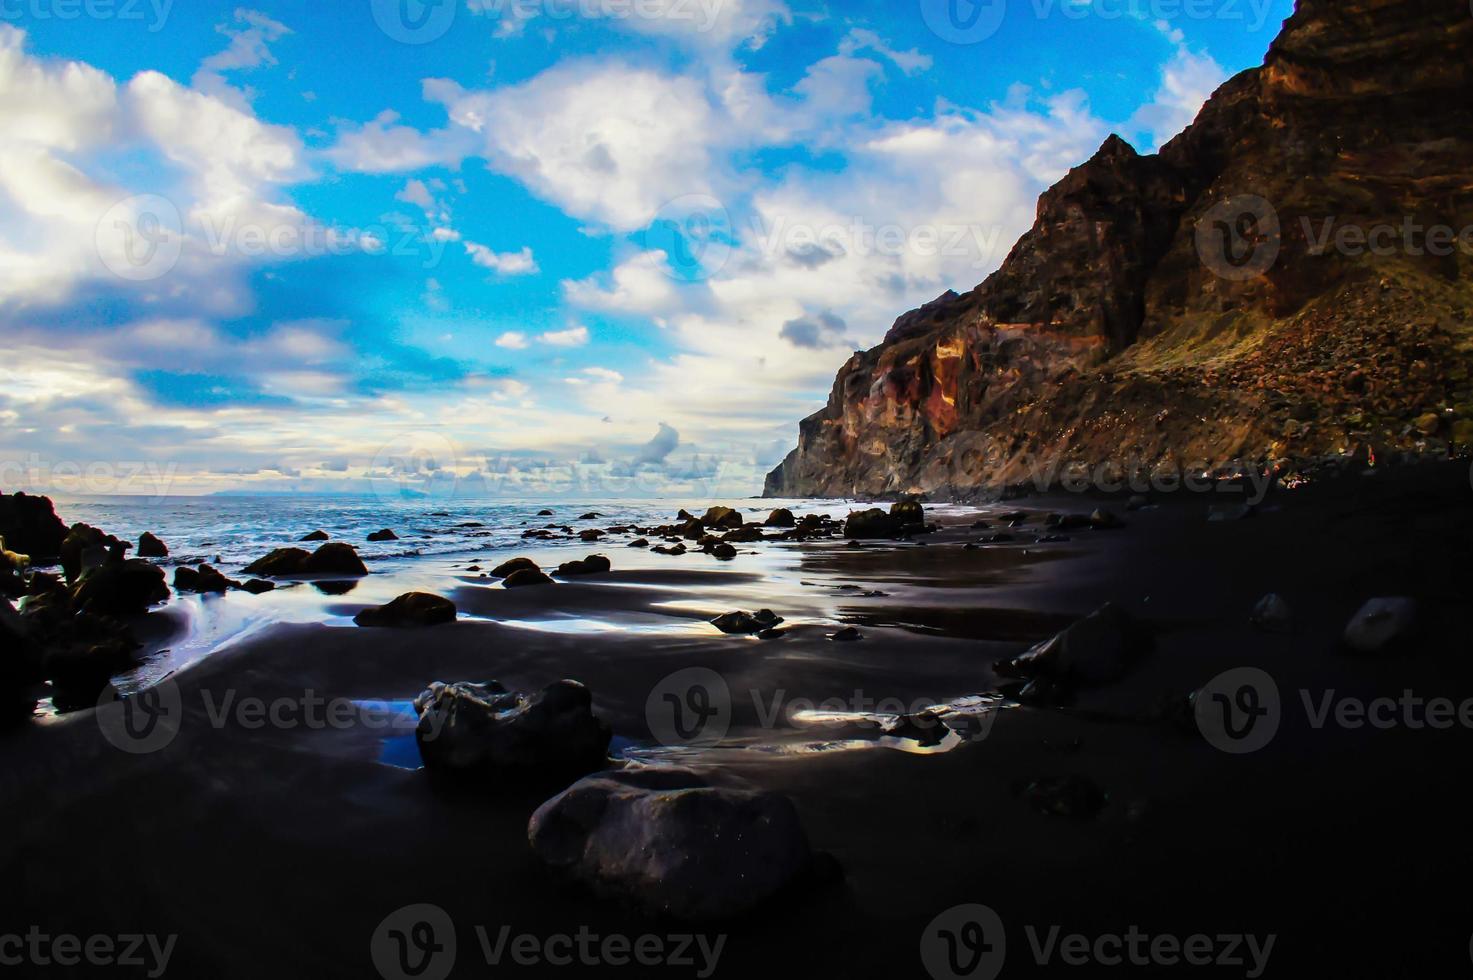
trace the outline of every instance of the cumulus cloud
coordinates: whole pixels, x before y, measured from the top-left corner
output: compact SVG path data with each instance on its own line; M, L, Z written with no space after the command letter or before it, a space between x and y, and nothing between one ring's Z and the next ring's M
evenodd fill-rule
M489 269L501 276L518 276L538 273L539 269L530 247L524 247L517 252L507 253L498 253L483 245L468 241L463 244L466 251L476 265Z
M506 349L519 350L525 349L530 345L526 334L516 331L508 331L501 334L495 341L496 346Z
M556 347L579 347L587 344L590 336L587 327L578 326L563 330L542 333L538 339L543 344Z
M843 346L846 342L843 335L846 325L843 319L830 311L825 310L816 314L806 315L787 321L779 331L779 336L796 347L815 349Z
M635 454L634 461L640 464L654 464L663 463L666 459L680 444L680 435L676 429L664 422L660 422L657 433Z

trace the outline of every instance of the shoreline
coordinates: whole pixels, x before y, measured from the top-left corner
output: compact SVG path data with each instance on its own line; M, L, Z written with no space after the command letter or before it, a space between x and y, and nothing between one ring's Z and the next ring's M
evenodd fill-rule
M957 904L982 902L1008 926L1008 975L1061 968L1034 962L1026 936L1065 933L1275 934L1268 976L1315 971L1389 975L1465 952L1470 924L1430 886L1470 867L1456 850L1457 793L1470 732L1314 728L1297 692L1369 699L1411 689L1426 697L1473 698L1473 666L1463 657L1465 560L1473 535L1466 473L1435 466L1280 491L1248 519L1208 521L1208 501L1173 496L1122 516L1121 530L1070 532L1068 542L965 545L993 532L948 512L939 531L907 542L750 544L728 564L694 552L676 559L605 543L614 572L550 586L508 590L467 574L434 573L462 614L454 624L407 631L347 626L353 611L405 587L406 579L371 574L345 597L320 596L308 585L280 591L331 611L332 622L274 623L197 661L173 677L185 707L177 738L157 752L131 756L106 743L90 710L4 735L3 800L18 817L0 863L21 886L4 901L8 919L73 933L165 932L179 935L171 971L227 977L372 975L370 936L388 913L416 901L444 908L460 934L461 976L484 975L475 926L545 937L588 927L602 934L701 933L727 937L714 976L744 976L773 964L857 976L916 972L919 939L930 920ZM844 879L786 894L737 921L691 925L642 915L558 879L527 848L527 816L560 786L465 785L383 762L385 730L356 717L341 727L252 727L222 700L301 703L308 689L329 700L405 702L433 681L494 679L523 691L569 676L586 683L624 758L714 770L790 797L815 848L836 858ZM1077 692L1071 704L996 707L984 737L931 748L843 717L832 725L792 724L773 705L852 703L857 692L910 707L983 694L1001 685L993 667L1110 600L1152 626L1155 647L1115 683ZM1248 756L1224 754L1178 721L1185 696L1222 671L1246 665L1270 671L1283 691L1283 724L1272 746ZM664 677L693 665L720 673L732 691L729 729L718 745L669 751L654 736L645 707ZM1417 647L1390 657L1352 657L1339 649L1341 629L1367 597L1414 594L1427 614ZM1036 810L1028 786L1076 774L1099 786L1105 800L1096 814L1067 817ZM721 635L705 618L763 605L787 619L778 639ZM1274 590L1296 613L1294 633L1259 633L1248 621L1255 601ZM1341 937L1365 931L1419 935L1416 948L1340 946ZM1029 537L1058 499L1009 502L1029 514ZM845 623L860 629L860 642L836 643L827 635ZM1397 894L1396 903L1365 903L1365 894ZM303 922L317 941L301 949Z

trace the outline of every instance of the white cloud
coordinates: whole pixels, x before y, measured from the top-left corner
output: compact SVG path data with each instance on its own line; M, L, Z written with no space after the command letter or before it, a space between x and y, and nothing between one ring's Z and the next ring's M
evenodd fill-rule
M509 331L501 334L496 340L494 345L506 349L519 350L526 349L529 345L529 340L524 333L516 331Z
M933 66L933 59L917 49L899 51L890 46L888 42L875 31L861 28L856 28L851 30L840 45L840 54L851 55L862 50L871 50L895 64L904 74L911 75L928 70Z
M1209 54L1192 52L1181 45L1163 69L1161 85L1150 103L1141 107L1131 119L1131 128L1149 134L1150 143L1142 151L1153 151L1179 133L1194 120L1207 98L1228 78L1227 73Z
M557 347L578 347L586 345L591 337L586 327L579 326L560 331L546 332L540 335L538 339L544 344Z
M709 151L718 123L700 83L695 79L615 64L582 61L558 65L524 83L487 92L467 92L443 86L436 95L445 101L453 123L481 139L481 151L495 168L518 178L532 190L576 218L596 221L625 232L644 227L664 202L683 193L709 193L717 162Z
M534 274L540 271L530 247L523 247L519 252L505 253L497 253L485 246L466 240L463 247L476 265L489 269L501 276L516 276Z

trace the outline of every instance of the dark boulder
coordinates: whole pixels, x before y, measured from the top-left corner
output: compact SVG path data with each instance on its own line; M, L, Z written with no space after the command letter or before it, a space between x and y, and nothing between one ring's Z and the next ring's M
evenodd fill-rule
M366 539L369 542L376 542L393 541L398 540L397 534L391 529L385 528L378 531L370 533Z
M457 611L453 602L441 596L420 592L412 592L399 596L386 605L366 608L355 616L354 621L358 626L397 628L426 627L455 621Z
M560 680L531 696L509 691L497 682L444 684L437 681L415 699L414 706L420 717L415 736L425 765L432 770L473 770L486 773L532 776L579 775L605 767L612 729L593 714L589 689L573 680Z
M731 508L722 506L713 506L707 510L701 519L701 523L708 527L731 529L741 527L744 521L742 515L737 511Z
M769 527L788 528L795 527L796 523L794 516L791 510L786 508L778 508L771 511L764 524Z
M240 586L241 589L253 595L257 595L272 591L276 588L275 583L258 578L254 578L247 581Z
M495 567L490 573L492 577L505 578L517 571L523 569L538 570L539 566L529 558L523 557L517 557L502 563Z
M585 542L596 542L608 533L601 529L586 529L578 533L580 539Z
M68 529L56 514L51 499L18 492L10 495L0 495L0 538L4 539L8 547L19 553L28 555L38 562L59 558Z
M628 543L627 547L634 548L647 548L650 546L648 540L644 538L638 538Z
M542 805L532 816L527 832L533 849L546 864L618 901L658 914L693 921L724 920L760 907L809 872L814 857L792 801L779 794L737 786L718 786L692 771L662 766L601 773L586 777Z
M901 533L901 524L896 518L879 508L872 508L864 511L851 512L845 522L844 531L845 536L856 539L871 538L887 538L894 537Z
M761 526L754 524L747 524L723 534L721 540L731 543L748 543L766 539Z
M591 555L584 559L562 563L557 569L557 574L566 577L581 576L606 573L611 570L611 561L603 555Z
M853 642L863 639L863 634L856 627L850 626L846 626L839 629L833 633L827 634L827 638L832 641L839 642Z
M176 591L183 592L223 594L232 588L241 588L240 583L229 579L222 573L208 564L201 564L197 570L184 566L176 567L173 585Z
M550 584L554 581L534 565L530 567L519 567L506 576L503 581L504 588L513 588Z
M762 609L755 614L739 611L727 613L713 619L709 622L723 633L735 635L756 633L775 627L784 621L782 617L778 616L768 609Z
M369 573L353 546L340 542L331 542L322 545L312 554L298 548L278 548L244 568L245 574L262 576L279 577L306 575L338 575L361 576Z
M1356 653L1367 654L1394 653L1405 649L1416 636L1419 624L1418 608L1415 600L1407 597L1378 597L1367 601L1357 612L1346 626L1343 636L1346 646Z
M1038 644L1019 656L995 663L994 670L1003 677L1047 679L1055 687L1085 687L1105 684L1123 677L1133 660L1150 646L1148 631L1128 613L1111 603L1107 603L1049 639Z
M143 559L128 559L108 562L84 572L73 593L73 605L76 610L107 616L125 616L145 613L150 606L167 601L170 595L163 569Z
M924 510L922 504L914 498L907 498L892 505L889 512L890 516L900 525L902 529L907 531L924 528L925 523Z
M328 543L319 547L305 562L304 569L307 574L320 575L339 575L362 576L368 574L368 570L353 547L345 543Z
M737 557L737 549L732 545L723 541L715 544L710 548L710 554L719 560L729 561Z
M85 523L75 523L69 530L60 547L60 562L68 582L76 582L86 570L98 567L111 559L122 560L124 553L132 545Z
M163 558L169 556L169 549L160 539L151 532L144 532L139 539L137 553L140 558Z
M302 574L306 562L310 556L309 552L298 548L280 548L273 550L262 558L245 567L244 573L252 575L283 576Z
M319 530L315 530L301 537L298 541L305 542L317 542L329 540L329 536L325 531Z
M553 516L554 512L549 509L543 509L538 511L537 516Z

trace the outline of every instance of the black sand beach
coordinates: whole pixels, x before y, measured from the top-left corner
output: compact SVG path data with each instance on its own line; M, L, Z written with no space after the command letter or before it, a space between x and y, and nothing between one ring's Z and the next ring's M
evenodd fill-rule
M1453 888L1471 869L1461 839L1469 728L1455 719L1449 728L1415 727L1427 713L1388 712L1391 728L1313 722L1327 691L1335 700L1473 698L1473 667L1466 656L1466 561L1473 543L1468 471L1455 463L1349 475L1291 491L1274 490L1250 517L1209 521L1209 508L1233 501L1227 493L1164 495L1128 513L1122 500L1104 502L1126 525L1119 529L1066 531L1069 541L1032 544L1045 512L1088 512L1101 502L1068 495L983 508L993 527L973 530L975 515L949 516L938 532L851 548L845 540L742 546L784 555L802 585L781 587L747 554L727 563L605 546L615 569L602 577L516 590L466 575L444 591L460 608L460 620L425 630L282 624L244 637L173 676L184 711L175 737L156 752L119 751L104 736L96 711L77 712L5 733L5 921L37 926L44 934L175 935L168 975L210 977L374 977L373 937L394 910L422 902L444 909L456 931L455 976L564 975L579 968L553 962L488 964L476 927L516 935L702 935L707 956L691 941L692 966L628 964L625 975L925 976L923 935L952 906L980 903L1001 917L1006 935L1006 974L1111 972L1109 960L1073 967L1049 937L1088 936L1091 948L1123 956L1117 971L1133 968L1131 936L1140 955L1166 976L1425 976L1466 956L1473 917ZM592 690L594 711L612 725L617 766L678 764L710 769L789 796L814 847L843 868L798 881L784 895L735 920L696 924L649 916L549 872L526 841L529 814L568 781L458 780L385 762L385 712L341 702L407 702L433 681L497 679L516 691L574 677ZM972 740L885 737L851 717L823 725L784 720L794 707L909 708L1007 689L993 662L1014 655L1110 601L1148 625L1152 648L1119 681L1075 692L1064 704L1023 704L1005 697L978 716L987 719ZM1209 744L1194 724L1187 695L1230 668L1267 671L1282 699L1277 734L1263 749L1232 755ZM645 712L651 693L672 671L699 666L719 672L731 691L730 728L717 745L662 747ZM1415 596L1422 612L1416 641L1376 655L1352 655L1340 637L1361 602L1376 596ZM704 621L729 610L769 607L788 620L778 637L724 636ZM1292 632L1264 632L1249 622L1256 601L1276 591L1294 611ZM1016 542L964 546L997 531L996 514L1026 511ZM297 712L264 722L242 707L250 698ZM1209 936L1190 968L1182 952L1189 937ZM858 642L828 638L842 624L857 625Z

